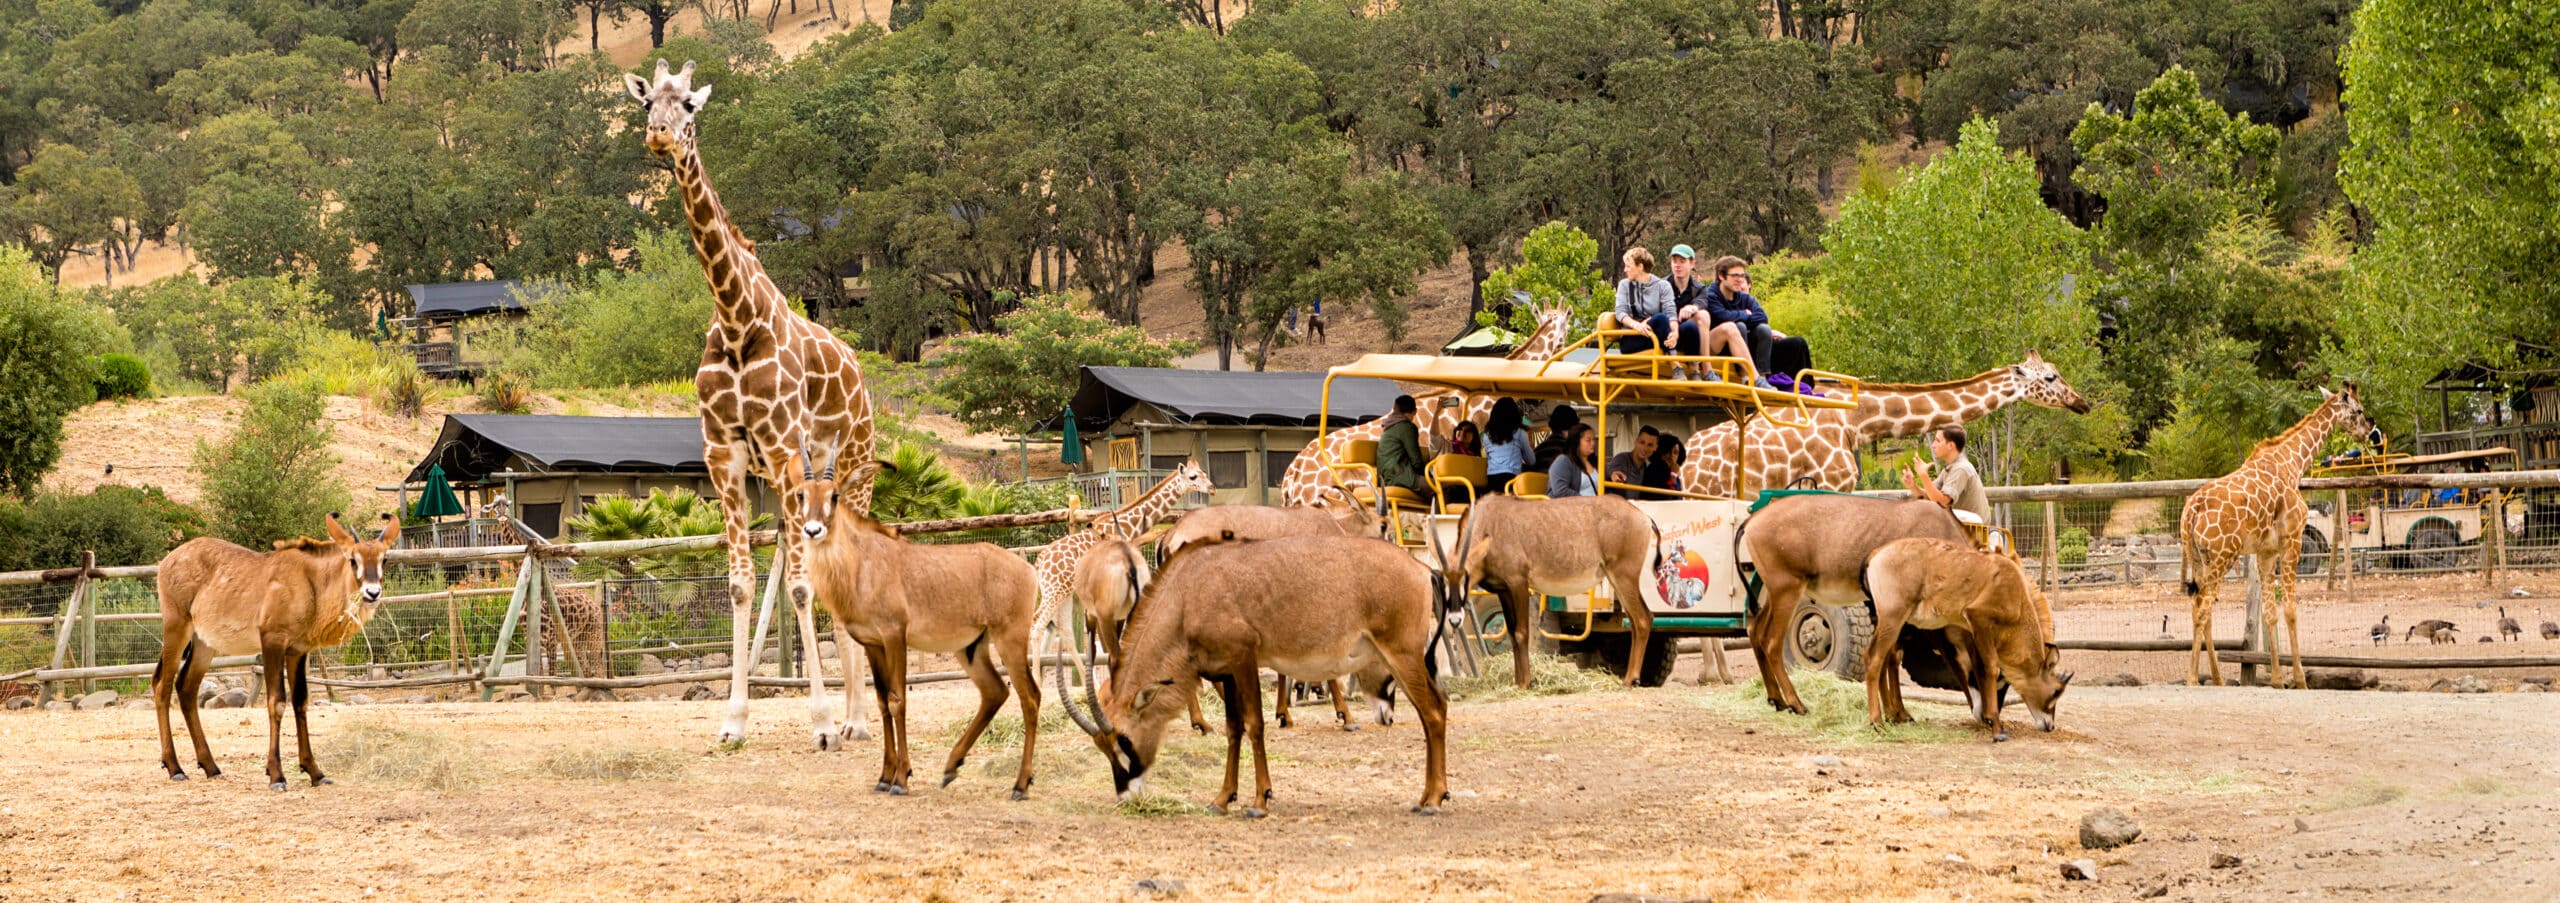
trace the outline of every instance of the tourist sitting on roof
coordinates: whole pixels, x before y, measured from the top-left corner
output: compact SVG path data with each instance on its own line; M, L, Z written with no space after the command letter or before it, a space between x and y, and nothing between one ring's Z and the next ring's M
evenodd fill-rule
M1677 312L1674 319L1685 329L1695 329L1702 337L1701 344L1707 353L1714 354L1719 347L1745 348L1743 336L1733 324L1714 323L1706 298L1711 283L1695 276L1695 250L1685 244L1677 244L1671 251L1671 275L1669 279ZM1714 371L1702 367L1700 375L1704 380L1721 381ZM1736 350L1729 353L1733 356L1744 356L1748 352Z
M1756 372L1755 385L1762 388L1782 388L1816 394L1810 387L1795 387L1790 374L1810 366L1809 356L1802 339L1776 331L1770 326L1766 312L1749 290L1751 284L1746 262L1739 257L1727 255L1718 259L1710 266L1715 278L1705 295L1710 315L1719 326L1729 324L1736 328ZM1786 379L1784 386L1777 383L1779 376Z
M1670 283L1653 275L1654 259L1650 251L1640 246L1629 249L1622 257L1625 278L1619 282L1616 291L1615 318L1619 328L1649 331L1653 338L1640 335L1620 337L1619 353L1634 354L1661 348L1686 355L1700 354L1701 342L1698 323L1680 323ZM1681 375L1681 368L1675 368L1675 378Z

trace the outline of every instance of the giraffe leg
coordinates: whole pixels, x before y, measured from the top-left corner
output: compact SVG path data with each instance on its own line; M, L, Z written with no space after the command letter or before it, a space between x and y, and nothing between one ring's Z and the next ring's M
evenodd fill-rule
M2199 686L2204 685L2209 668L2214 685L2221 684L2213 643L2212 629L2213 611L2217 602L2219 575L2198 582L2196 592L2192 602L2191 684Z
M859 690L863 681L862 671L854 654L854 642L848 632L840 624L833 632L838 647L841 677L844 681L844 721L840 733L843 740L867 740L872 737L867 724L868 719Z
M750 675L755 664L756 652L749 648L753 634L754 564L749 538L753 501L747 490L745 462L734 449L715 437L705 448L706 469L713 475L723 509L725 546L728 560L728 587L733 617L731 673L728 706L716 741L724 745L744 742L747 719Z
M2281 608L2286 636L2286 646L2291 650L2293 660L2292 685L2297 688L2308 689L2307 677L2304 671L2298 643L2298 609L2296 595L2296 569L2299 563L2300 547L2299 543L2289 543L2278 555L2277 583L2281 594ZM2281 674L2281 663L2271 657L2272 676ZM2299 536L2301 531L2298 527L2293 534Z
M840 748L843 740L838 731L833 703L825 691L814 611L814 591L810 583L806 551L808 539L804 532L785 528L777 531L777 568L793 610L803 648L801 661L806 665L813 744L820 752ZM794 498L804 483L803 472L792 450L778 448L767 451L763 463L777 497Z

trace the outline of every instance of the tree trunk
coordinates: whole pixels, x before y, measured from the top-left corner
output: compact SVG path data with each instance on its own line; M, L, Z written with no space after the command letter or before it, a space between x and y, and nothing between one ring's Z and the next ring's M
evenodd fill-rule
M672 10L663 5L652 5L642 10L649 20L651 44L653 49L662 48L664 41L667 22L672 16Z
M590 19L590 47L591 53L600 52L600 30L601 2L589 2L588 7Z

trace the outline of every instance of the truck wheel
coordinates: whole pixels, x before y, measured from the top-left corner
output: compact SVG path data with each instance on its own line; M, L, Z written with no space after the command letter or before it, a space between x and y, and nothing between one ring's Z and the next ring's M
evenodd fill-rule
M1808 598L1799 600L1794 614L1787 622L1787 630L1782 644L1785 660L1790 668L1825 671L1848 680L1862 680L1865 655L1874 633L1872 614L1864 604L1846 607L1824 605Z
M2329 555L2329 544L2315 528L2305 527L2301 541L2301 551L2296 570L2298 576L2308 576L2320 573L2325 566Z
M1626 671L1629 650L1632 645L1632 633L1596 634L1588 640L1567 644L1567 650L1581 667L1606 673L1613 678L1622 678ZM1637 676L1637 686L1658 687L1667 683L1676 664L1677 637L1658 631L1649 638L1645 664Z
M1678 653L1677 637L1657 630L1650 635L1645 654L1645 663L1638 676L1637 685L1645 687L1661 687L1668 683L1676 666Z
M2410 546L2415 550L2407 556L2411 567L2419 569L2445 570L2459 566L2463 555L2457 548L2461 542L2458 531L2450 524L2439 520L2430 520L2417 526L2410 535Z

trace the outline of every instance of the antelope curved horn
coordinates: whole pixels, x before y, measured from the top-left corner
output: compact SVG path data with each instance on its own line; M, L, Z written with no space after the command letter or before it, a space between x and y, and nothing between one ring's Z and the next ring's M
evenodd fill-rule
M1102 728L1076 704L1070 682L1067 663L1070 654L1058 654L1052 661L1054 685L1057 689L1060 704L1077 727L1091 736L1100 737ZM1050 635L1054 638L1065 635L1059 631L1052 631ZM1050 647L1054 649L1060 645L1051 642Z

